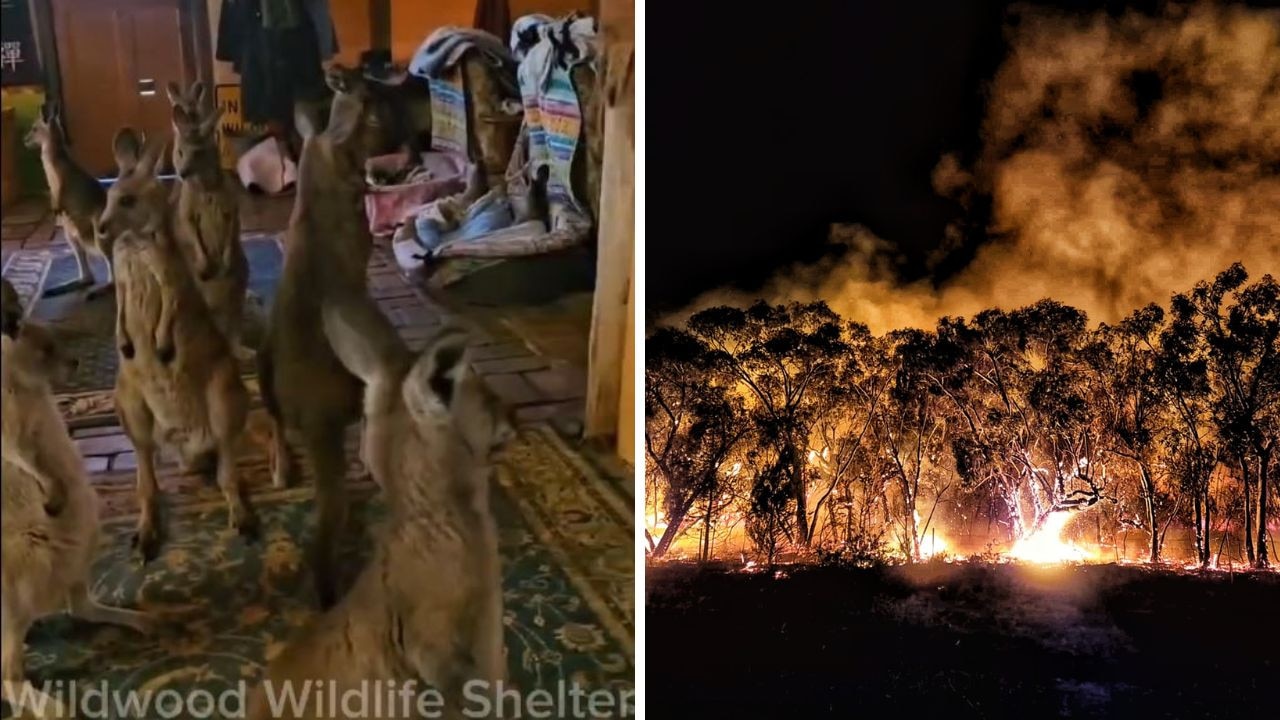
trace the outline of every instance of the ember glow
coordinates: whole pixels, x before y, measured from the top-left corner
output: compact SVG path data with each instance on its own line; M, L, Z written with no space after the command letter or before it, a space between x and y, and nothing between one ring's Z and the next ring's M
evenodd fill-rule
M1071 518L1068 512L1056 512L1049 515L1039 528L1016 542L1008 554L1010 558L1029 562L1046 564L1070 562L1088 562L1096 559L1096 553L1063 538L1065 527Z

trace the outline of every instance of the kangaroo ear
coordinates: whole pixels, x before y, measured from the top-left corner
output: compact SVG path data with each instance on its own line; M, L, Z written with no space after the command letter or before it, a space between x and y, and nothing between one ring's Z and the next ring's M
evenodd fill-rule
M197 80L190 89L190 99L194 109L202 109L206 98L207 88L203 81Z
M125 128L118 130L113 140L113 151L117 166L122 176L131 174L138 165L141 159L143 139L140 133L132 128Z
M364 107L362 103L349 95L337 95L332 106L329 122L326 132L337 144L344 145L356 136L363 120Z
M294 121L295 127L304 141L314 137L320 130L317 126L316 119L310 109L305 103L299 102L295 102L294 111Z
M163 164L161 160L168 145L168 139L166 138L157 143L144 148L143 155L136 167L136 172L142 175L159 175L163 169Z
M469 362L467 347L468 334L460 328L447 327L437 336L428 352L427 378L430 389L445 407L449 407L453 401L456 388Z
M171 105L176 107L180 105L184 104L184 100L182 91L180 87L176 82L170 81L166 86L166 93Z
M347 369L367 384L373 381L388 368L405 363L409 352L395 329L369 297L357 295L349 295L325 304L322 309L324 330L336 355Z
M200 123L199 131L202 136L210 136L217 128L220 120L224 113L224 108L218 107Z

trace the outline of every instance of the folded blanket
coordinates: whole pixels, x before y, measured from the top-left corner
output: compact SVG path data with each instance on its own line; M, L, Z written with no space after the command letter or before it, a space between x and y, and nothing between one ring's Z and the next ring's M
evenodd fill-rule
M512 29L520 28L520 36L513 35L512 43L523 50L518 55L522 72L530 74L544 87L549 81L551 70L555 65L570 70L578 64L586 62L594 64L596 60L595 42L596 24L594 18L581 16L575 13L551 22L540 15L527 15L517 20ZM526 80L521 79L521 87L523 92Z
M551 230L572 226L588 232L592 222L587 206L578 200L573 191L572 174L573 160L579 144L583 122L582 113L569 71L557 65L550 69L548 82L544 84L537 74L539 69L522 63L520 73L528 135L529 165L527 171L528 177L539 177L544 170L547 174L546 191L547 203L551 216Z
M482 30L452 26L446 26L438 29L429 36L414 54L409 66L409 72L429 80L442 77L452 68L456 67L468 51L475 50L492 65L498 69L494 76L507 85L506 90L513 96L518 95L518 88L508 79L513 77L517 62L509 49L500 38Z
M554 22L553 17L543 14L536 13L520 17L513 23L509 41L509 47L513 56L518 62L523 61L527 54L542 38L539 28Z
M457 196L442 199L430 205L420 213L414 223L417 239L423 250L430 252L448 244L470 240L486 236L493 232L511 226L513 219L511 205L501 191L491 190L473 203L468 204Z
M563 250L581 244L584 234L575 229L562 229L549 232L541 221L529 221L499 230L482 237L461 242L453 242L442 246L430 255L430 259L481 258L504 258L537 255Z
M448 69L443 76L428 78L431 96L432 124L432 149L440 151L467 154L469 145L468 139L467 108L461 67L456 65Z

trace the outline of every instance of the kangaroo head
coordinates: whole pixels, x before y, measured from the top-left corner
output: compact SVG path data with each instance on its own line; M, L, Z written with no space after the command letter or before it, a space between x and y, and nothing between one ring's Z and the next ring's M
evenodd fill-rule
M189 112L176 104L173 108L173 125L175 129L175 141L172 158L176 174L184 181L198 177L206 180L213 179L212 175L220 172L219 152L216 140L216 132L222 113L221 108L202 118Z
M326 126L322 130L316 126L314 117L299 107L295 113L295 123L305 141L300 162L300 186L344 187L358 194L363 192L363 171L366 158L361 139L366 120L366 110L371 92L368 83L359 70L335 65L326 72L326 81L334 93Z
M24 145L31 149L41 149L58 143L62 140L60 108L56 105L48 103L42 106L40 116L35 119L24 137Z
M3 346L3 369L8 379L28 387L46 387L55 382L63 382L78 366L78 360L62 349L52 331L42 325L23 321L11 330L6 328L2 338Z
M124 128L117 132L113 146L119 174L118 179L108 188L105 208L98 219L97 233L100 238L115 239L128 230L141 235L150 235L165 229L168 207L168 193L157 177L162 168L161 160L165 143L146 145L144 136L131 128Z
M407 407L422 431L432 426L433 418L448 417L453 429L473 457L486 463L515 436L514 423L505 405L473 369L471 353L468 347L470 333L456 326L446 326L433 339L417 360L405 378L403 392Z
M197 81L184 91L176 82L169 82L165 90L172 107L181 107L190 117L200 117L206 115L205 104L207 96L206 87L202 81Z

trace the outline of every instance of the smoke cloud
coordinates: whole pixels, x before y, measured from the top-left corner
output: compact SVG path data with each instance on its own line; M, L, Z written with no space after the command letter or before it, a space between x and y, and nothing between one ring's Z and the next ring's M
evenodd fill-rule
M1171 8L1161 15L1075 16L1034 8L1018 8L1009 20L1010 53L991 82L979 157L967 168L954 156L943 157L932 174L935 190L966 203L981 195L992 199L990 238L969 266L937 288L931 283L902 284L897 278L890 245L859 226L835 227L832 238L850 248L839 260L783 270L759 293L712 292L698 299L683 315L714 304L743 304L761 296L773 302L824 299L846 317L864 322L879 332L902 326L930 327L941 315L968 315L987 307L1013 308L1048 296L1082 308L1096 321L1115 321L1146 302L1160 302L1240 260L1254 276L1280 273L1280 15L1275 11L1204 5ZM953 227L939 245L953 245L960 230Z

